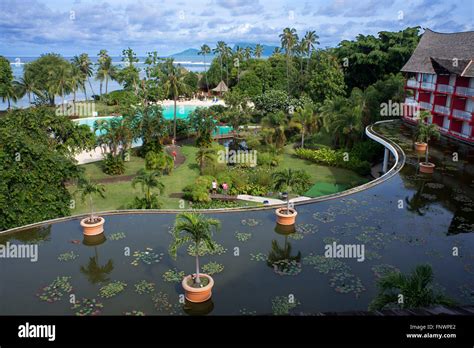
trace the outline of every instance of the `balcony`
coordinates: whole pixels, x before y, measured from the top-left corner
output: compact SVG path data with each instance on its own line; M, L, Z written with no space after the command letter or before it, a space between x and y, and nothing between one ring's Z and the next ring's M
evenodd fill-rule
M447 107L439 105L435 105L434 107L434 111L441 114L445 115L449 115L450 113L450 109Z
M425 102L419 102L419 106L423 109L427 110L431 110L432 108L432 104Z
M454 109L453 110L453 116L459 119L462 119L467 121L471 121L472 115L470 112Z
M409 87L414 88L418 88L419 86L419 82L414 79L408 79L406 83L406 86Z
M435 84L427 82L422 82L420 87L425 90L434 91L435 89Z
M462 96L469 97L473 97L474 95L474 88L465 87L461 87L460 86L456 87L456 94Z
M454 87L449 85L448 85L441 84L437 85L436 91L438 92L452 94L454 91Z
M405 104L412 106L416 106L419 104L412 98L406 98L405 100Z

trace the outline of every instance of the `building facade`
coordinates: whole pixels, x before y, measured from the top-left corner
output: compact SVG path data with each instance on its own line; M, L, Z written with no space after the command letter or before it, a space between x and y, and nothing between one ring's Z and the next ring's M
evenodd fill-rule
M435 123L442 134L474 145L474 32L467 32L447 34L434 32L426 28L413 54L401 70L406 76L405 88L406 94L405 103L407 107L402 118L408 122L414 124L418 122L417 113L413 110L428 110L433 116L429 122Z

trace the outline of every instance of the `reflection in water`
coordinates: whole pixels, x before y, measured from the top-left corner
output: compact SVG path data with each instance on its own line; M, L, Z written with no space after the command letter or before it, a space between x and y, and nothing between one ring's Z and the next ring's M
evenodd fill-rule
M88 281L92 284L107 282L111 279L107 277L112 271L114 267L111 259L108 260L105 265L101 266L99 259L98 245L102 244L106 241L105 235L104 233L94 236L84 236L83 244L89 246L94 246L94 256L89 258L89 261L86 266L80 266L80 272L85 275Z
M16 240L22 242L26 244L39 244L45 242L51 241L51 225L46 226L36 227L28 230L15 233L7 234L3 236L0 236L0 244L4 244L9 241Z
M276 232L284 235L284 241L283 246L279 245L276 239L272 240L272 246L271 250L268 255L267 260L267 265L272 268L275 272L279 274L284 275L296 274L300 272L301 268L301 254L300 250L296 255L292 256L292 248L291 243L288 242L288 238L290 234L295 233L295 226L282 226L277 224L275 231Z
M204 302L199 303L195 303L191 302L186 299L184 304L183 307L184 312L189 315L194 316L201 316L210 314L213 311L214 307L214 303L211 296L211 298L210 299Z
M420 182L417 190L414 195L410 198L406 197L405 200L407 204L407 210L411 212L413 212L419 215L419 216L423 216L426 214L426 210L428 210L424 208L429 204L428 200L423 197L426 180L422 180L418 181Z

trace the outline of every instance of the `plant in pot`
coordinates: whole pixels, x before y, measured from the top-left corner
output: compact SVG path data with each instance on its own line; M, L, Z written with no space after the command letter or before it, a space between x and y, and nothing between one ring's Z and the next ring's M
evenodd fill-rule
M86 178L82 178L78 184L79 187L77 191L81 193L81 198L84 203L88 200L89 202L90 214L87 218L82 219L80 223L83 229L83 234L87 236L91 236L98 235L104 232L103 226L106 220L102 217L94 215L93 204L93 195L97 195L101 197L101 198L105 198L104 194L105 190L104 185L92 182L91 180Z
M415 150L419 153L424 153L426 152L427 144L420 136L423 131L423 127L425 124L425 120L431 117L431 116L430 112L424 110L420 112L418 119L418 123L416 131L414 134L414 144Z
M172 232L173 240L169 247L169 253L173 258L177 258L177 250L183 245L189 243L194 243L195 253L195 274L189 275L183 279L182 284L185 291L185 296L188 301L195 303L199 303L204 302L210 299L212 295L212 288L214 284L213 278L209 275L200 272L199 255L199 251L202 247L206 247L211 250L214 250L213 232L220 228L220 221L216 219L207 218L200 214L185 212L177 215L174 227Z
M286 189L287 193L284 195L286 199L286 207L277 208L276 211L277 219L277 223L281 225L294 225L297 214L296 210L294 208L290 208L289 199L290 201L290 194L294 192L304 191L310 184L310 177L304 170L294 170L289 168L280 171L274 172L272 178L274 182L274 186L276 190Z
M420 172L425 173L433 173L434 171L435 165L429 161L429 141L433 138L440 139L440 133L436 124L430 123L426 123L421 119L418 126L418 141L426 144L425 153L425 161L419 163L420 167Z

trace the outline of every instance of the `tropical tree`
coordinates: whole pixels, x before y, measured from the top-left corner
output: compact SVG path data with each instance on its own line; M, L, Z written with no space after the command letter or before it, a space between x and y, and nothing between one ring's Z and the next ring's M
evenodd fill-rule
M215 243L212 238L213 237L213 233L218 231L221 225L219 220L205 217L201 214L185 212L177 215L173 231L173 240L169 247L169 252L172 257L176 258L178 248L185 244L190 242L194 244L196 254L195 257L195 272L194 283L196 287L201 287L199 256L200 247L203 245L211 250L215 250Z
M440 133L437 125L432 122L432 115L427 111L422 111L418 123L416 134L417 134L417 138L419 142L425 142L428 146L426 147L425 158L425 162L427 163L429 162L429 141L434 138L436 139L440 139Z
M288 168L283 170L274 172L272 175L274 186L276 190L286 190L288 194L287 203L287 209L286 213L290 215L289 204L289 195L294 192L302 192L307 189L310 184L310 177L305 171L301 170L295 170Z
M307 69L306 69L309 73L309 69L312 52L314 50L315 46L320 44L318 40L319 38L315 31L307 31L305 34L304 38L302 40L304 49L307 54L308 59L307 62Z
M189 116L189 123L196 133L196 146L201 147L210 147L212 143L212 137L213 133L216 129L216 121L213 112L208 108L197 107Z
M199 165L200 171L201 176L203 173L206 162L209 163L213 163L215 162L217 158L215 149L211 148L202 147L197 151L196 156L196 161Z
M21 90L21 94L26 94L28 97L28 101L30 105L32 100L31 96L34 93L36 89L35 88L34 80L30 73L25 72L22 77L21 76L18 80L18 86Z
M142 191L145 195L144 199L135 198L134 208L147 209L156 209L160 208L161 204L158 200L158 196L156 193L152 193L152 189L158 189L159 193L162 194L165 187L163 183L158 180L161 175L161 173L157 171L153 171L149 172L144 169L141 169L132 181L132 187L135 188L137 184L140 184Z
M290 94L290 84L289 69L292 54L294 49L298 42L298 36L296 32L296 29L292 28L291 29L287 27L283 31L283 33L279 35L281 42L281 46L285 51L286 60L287 84L287 90L289 96Z
M254 55L254 57L258 59L261 58L261 57L263 53L263 46L261 44L257 44L254 49L253 51Z
M210 47L206 44L205 44L203 45L202 45L199 52L198 51L198 55L203 55L205 68L206 87L207 93L209 96L209 86L207 70L206 59L206 55L208 55L212 52L211 51Z
M369 310L382 310L388 308L412 308L427 307L437 305L444 305L451 306L455 304L453 300L434 289L432 284L434 279L432 267L428 265L419 265L409 275L405 275L399 272L390 272L378 280L377 285L379 290L378 294L369 306ZM403 302L399 302L401 294L403 297Z
M105 186L102 184L93 182L87 178L81 178L78 183L78 187L77 192L81 194L81 200L85 203L88 197L90 213L88 221L91 223L95 222L96 219L94 215L93 202L93 196L95 195L105 199Z
M246 59L244 60L249 60L251 58L252 54L252 48L247 46L243 51L243 57Z
M99 52L98 67L96 75L96 79L101 80L100 89L100 93L102 96L102 81L106 80L105 81L105 94L109 93L108 92L108 84L109 80L114 80L116 76L116 69L112 62L112 58L108 54L107 50L104 49Z
M140 60L136 56L135 52L130 48L127 49L122 51L122 60L125 65L122 69L120 69L115 73L115 77L118 82L124 85L125 89L132 90L138 97L139 89L139 82L140 78L139 75L140 69L133 64L136 63Z
M267 135L266 139L268 144L275 144L279 148L283 148L286 141L285 131L288 121L286 115L283 111L280 111L275 113L271 113L266 116L262 118L261 123L264 131L267 131Z
M295 111L291 120L291 124L296 126L300 130L301 136L301 147L304 148L304 144L305 136L306 132L311 132L315 128L316 124L316 120L314 114L314 109L312 104L306 104L303 108L299 108Z
M161 66L161 73L162 81L165 92L166 95L172 98L174 102L173 125L173 139L176 139L176 119L177 101L180 94L185 93L188 89L188 87L184 81L184 76L180 68L175 66L173 58L168 58Z
M225 42L223 41L218 41L216 47L212 50L214 54L217 54L219 58L220 68L220 81L224 80L223 79L223 60L227 53L228 48Z
M87 53L83 53L78 56L74 56L72 60L72 63L79 68L79 69L82 73L84 78L88 83L91 90L92 94L95 94L91 83L90 78L93 74L93 69L92 67L93 65ZM85 94L85 97L87 101L87 94Z

